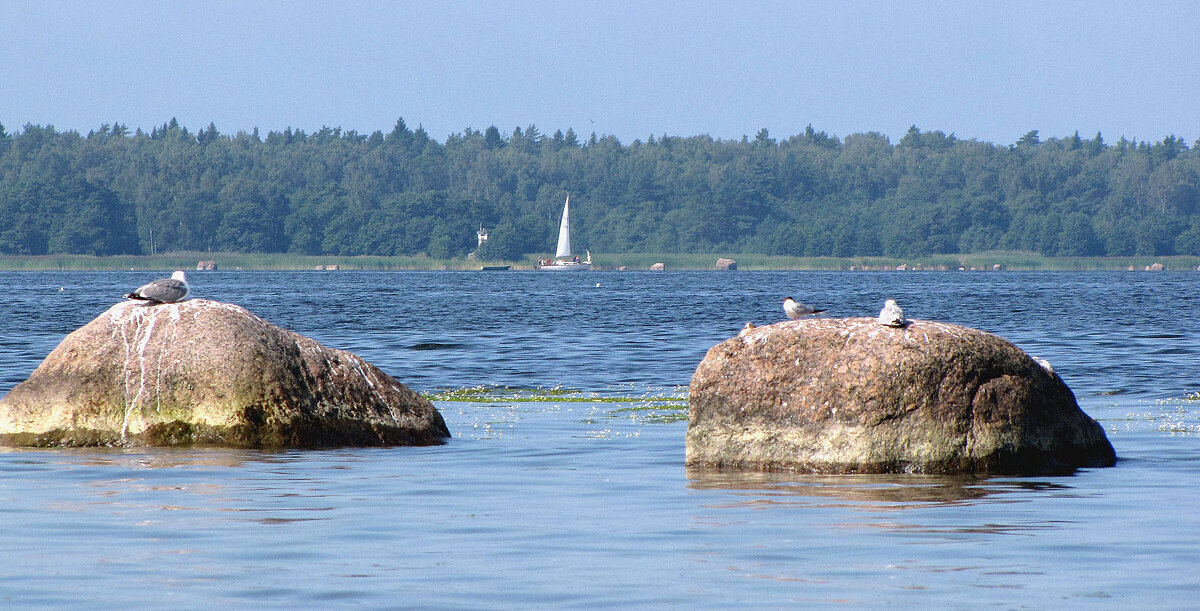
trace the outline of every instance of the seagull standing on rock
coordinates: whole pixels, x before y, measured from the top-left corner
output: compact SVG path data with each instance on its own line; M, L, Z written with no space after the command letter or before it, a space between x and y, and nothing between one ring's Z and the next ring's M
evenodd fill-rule
M878 322L883 325L893 327L904 327L906 322L902 308L892 299L888 299L880 313L878 318Z
M815 314L826 311L825 309L816 309L802 303L796 301L791 297L787 297L783 299L783 310L789 319L797 319L803 316Z
M124 298L148 301L150 305L165 303L173 303L184 299L189 291L189 286L186 280L185 272L177 269L170 278L158 279L151 282L124 296Z

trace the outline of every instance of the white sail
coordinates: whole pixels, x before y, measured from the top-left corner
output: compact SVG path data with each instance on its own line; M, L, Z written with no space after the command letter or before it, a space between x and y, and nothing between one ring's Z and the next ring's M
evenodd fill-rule
M569 196L568 194L561 219L556 255L557 258L570 257L571 255L569 218Z
M580 261L578 257L573 257L570 244L569 195L563 208L556 254L554 258L539 261L536 269L550 271L579 271L591 269L591 257L589 251L587 261Z

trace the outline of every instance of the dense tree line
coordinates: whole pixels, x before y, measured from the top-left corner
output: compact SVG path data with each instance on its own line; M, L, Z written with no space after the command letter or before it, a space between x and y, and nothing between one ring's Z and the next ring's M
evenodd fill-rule
M1200 255L1200 147L1171 135L1156 143L1074 136L1041 140L1035 130L1007 147L913 127L895 144L878 132L836 137L814 129L777 141L764 128L753 139L717 140L707 136L650 138L625 145L613 136L581 138L570 129L546 135L533 126L503 134L495 127L452 134L443 143L399 120L389 133L362 134L336 128L221 134L213 125L194 133L173 120L146 133L115 122L85 134L32 124L10 134L0 124L0 254L146 254L181 250L393 255L426 253L440 259L473 251L476 231L482 222L492 235L482 256L511 259L551 249L564 196L572 195L573 242L597 252L720 252L818 256L884 255L897 257L1000 249L1034 251L1048 255Z

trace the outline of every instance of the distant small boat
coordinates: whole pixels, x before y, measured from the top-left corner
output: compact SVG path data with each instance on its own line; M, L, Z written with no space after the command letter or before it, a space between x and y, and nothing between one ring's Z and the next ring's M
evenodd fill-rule
M483 266L481 271L505 271L510 269L511 265L496 265L492 266Z
M568 194L564 207L560 223L558 242L555 257L547 260L540 260L536 269L547 271L582 271L591 269L591 262L590 251L587 252L587 258L581 261L579 257L571 255L569 212L569 196Z

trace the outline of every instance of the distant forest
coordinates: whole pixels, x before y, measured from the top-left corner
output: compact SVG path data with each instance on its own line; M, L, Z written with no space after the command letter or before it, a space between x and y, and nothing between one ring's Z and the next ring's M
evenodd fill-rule
M912 256L1004 250L1031 251L1050 256L1200 255L1200 146L1170 135L1156 143L1073 137L1043 139L1033 130L1012 145L999 145L912 127L896 144L877 132L838 137L812 129L777 141L765 130L741 140L666 136L624 143L612 136L581 138L570 129L547 135L532 126L505 135L495 127L452 134L442 143L400 119L390 133L363 134L334 128L222 134L212 125L193 133L173 120L147 133L115 123L84 134L31 124L12 134L0 126L0 254L150 254L177 251L287 252L314 255L415 255L448 258L476 250L476 229L486 225L492 237L479 254L482 258L516 260L526 254L552 251L563 200L571 194L573 245L596 252L754 253L805 256Z

